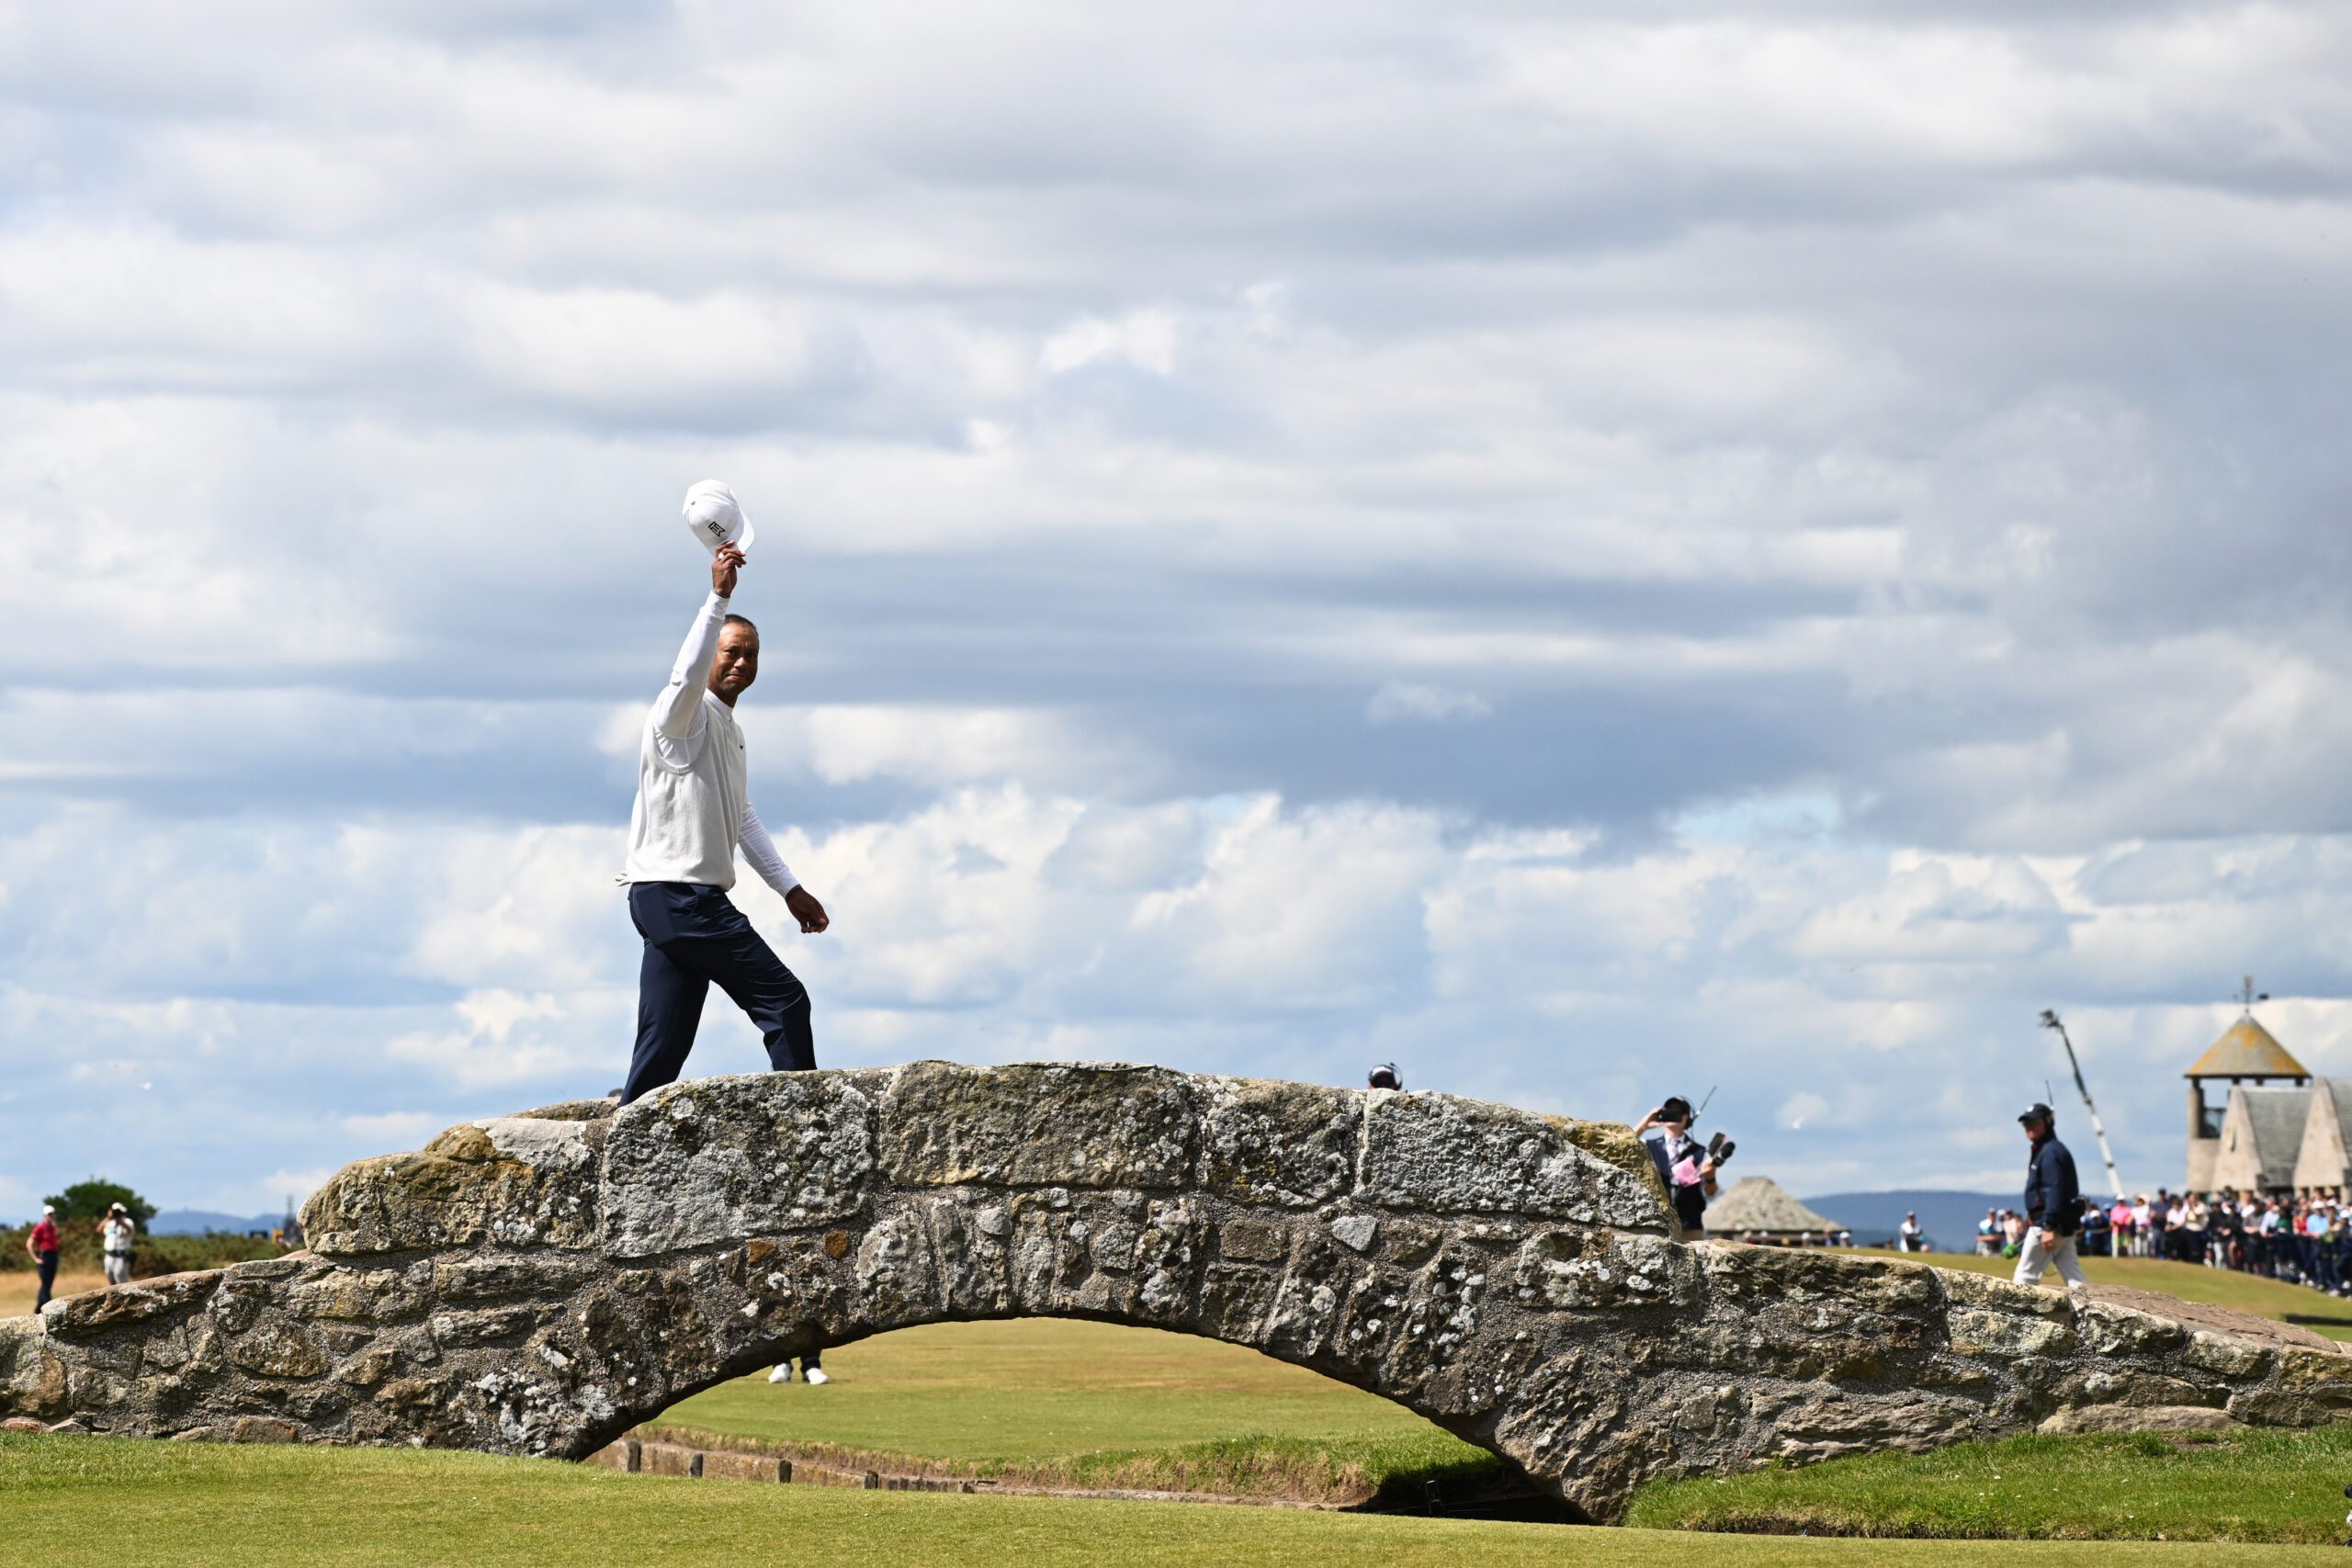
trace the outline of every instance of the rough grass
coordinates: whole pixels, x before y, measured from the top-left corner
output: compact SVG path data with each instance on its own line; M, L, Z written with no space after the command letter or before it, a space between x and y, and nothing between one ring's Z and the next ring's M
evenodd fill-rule
M500 1568L577 1568L619 1562L653 1568L736 1568L747 1562L810 1560L833 1568L901 1568L1015 1562L1023 1568L1190 1564L1308 1568L1381 1564L1381 1568L1688 1568L1695 1551L1721 1568L1794 1568L1800 1564L1968 1564L1968 1568L2289 1563L2337 1561L2312 1549L2174 1546L2096 1542L1904 1542L1732 1537L1698 1544L1687 1534L1253 1508L854 1491L631 1476L583 1467L465 1454L315 1448L248 1448L0 1435L0 1562L71 1568L149 1564L345 1568L388 1564L498 1564Z
M769 1384L763 1375L729 1382L673 1406L640 1435L799 1455L852 1465L1057 1485L1194 1491L1355 1504L1385 1488L1438 1481L1450 1495L1501 1482L1509 1472L1496 1459L1394 1404L1241 1348L1159 1331L1065 1320L938 1325L897 1332L827 1353L828 1387Z
M284 1255L284 1249L268 1241L222 1232L199 1235L139 1235L134 1246L133 1277L142 1278ZM26 1248L30 1225L0 1229L0 1290L29 1305L38 1288L36 1265ZM77 1220L62 1227L61 1287L68 1275L91 1281L88 1289L103 1283L101 1245L93 1228ZM25 1309L0 1306L0 1316Z
M1644 1527L1905 1538L2159 1540L2172 1541L2335 1543L2346 1539L2345 1485L2352 1480L2352 1424L2305 1431L2265 1429L2222 1433L2024 1436L1998 1442L1964 1444L1926 1455L1877 1454L1794 1470L1770 1469L1731 1477L1655 1483L1639 1493L1627 1521Z
M2305 1286L2198 1265L2151 1259L2087 1258L2083 1260L2086 1274L2092 1281L2133 1287L2282 1321L2290 1314L2352 1318L2352 1302ZM1959 1254L1901 1255L1874 1249L1857 1249L1857 1256L1892 1257L2007 1279L2014 1274L2015 1260ZM2312 1325L2313 1331L2337 1339L2352 1339L2352 1326ZM2064 1288L2054 1273L2045 1277L2044 1288Z
M29 1271L0 1273L0 1318L31 1313L38 1293L39 1282L37 1274ZM61 1270L54 1285L54 1293L61 1297L103 1288L105 1283L103 1274L96 1271L69 1274Z

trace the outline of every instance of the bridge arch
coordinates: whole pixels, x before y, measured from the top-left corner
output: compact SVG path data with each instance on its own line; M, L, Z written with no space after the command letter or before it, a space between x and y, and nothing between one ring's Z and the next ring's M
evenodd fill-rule
M2301 1425L2352 1414L2352 1358L2245 1320L2208 1325L1897 1262L1685 1241L1630 1131L1438 1095L1343 1090L1117 1065L1040 1064L979 1068L928 1061L893 1068L690 1080L621 1110L593 1100L458 1125L417 1152L355 1162L307 1206L311 1254L118 1287L0 1325L0 1413L136 1435L423 1444L578 1459L695 1392L801 1352L930 1322L1053 1315L1161 1327L1242 1345L1391 1399L1506 1460L1588 1517L1611 1519L1642 1479L2001 1434L2045 1422L2095 1426L2150 1406L2194 1406L2217 1419Z

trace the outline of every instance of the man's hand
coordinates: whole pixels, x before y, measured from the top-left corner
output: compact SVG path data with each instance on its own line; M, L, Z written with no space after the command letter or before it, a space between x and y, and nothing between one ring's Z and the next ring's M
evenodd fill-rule
M738 571L748 560L741 550L731 543L719 546L712 559L711 579L714 592L721 597L730 597L738 582Z
M828 915L820 903L802 886L797 885L785 896L788 911L799 921L800 929L804 934L818 934L826 931L830 923Z

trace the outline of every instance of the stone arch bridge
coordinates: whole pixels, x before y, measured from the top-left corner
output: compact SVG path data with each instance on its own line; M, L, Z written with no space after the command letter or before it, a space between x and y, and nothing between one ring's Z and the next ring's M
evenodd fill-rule
M1238 1343L1390 1398L1502 1456L1589 1518L1612 1519L1641 1480L2057 1427L2138 1423L2309 1425L2352 1416L2352 1359L2316 1337L2245 1319L2193 1321L1899 1262L1684 1240L1630 1131L1438 1095L1351 1091L1109 1065L957 1066L928 1061L889 1069L711 1078L676 1084L625 1110L588 1101L452 1127L421 1152L362 1160L341 1170L305 1212L311 1252L93 1292L0 1325L0 1415L130 1436L432 1445L577 1460L688 1394L808 1349L935 1321L1054 1314L1159 1327Z

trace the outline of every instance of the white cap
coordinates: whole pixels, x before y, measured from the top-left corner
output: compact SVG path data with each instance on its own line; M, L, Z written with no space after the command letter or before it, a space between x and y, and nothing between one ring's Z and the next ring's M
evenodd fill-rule
M732 544L748 554L754 536L753 527L727 484L719 480L708 479L695 483L686 493L682 514L687 527L713 556L722 544Z
M43 1206L43 1212L44 1215L53 1215L55 1212L54 1205L46 1203Z

